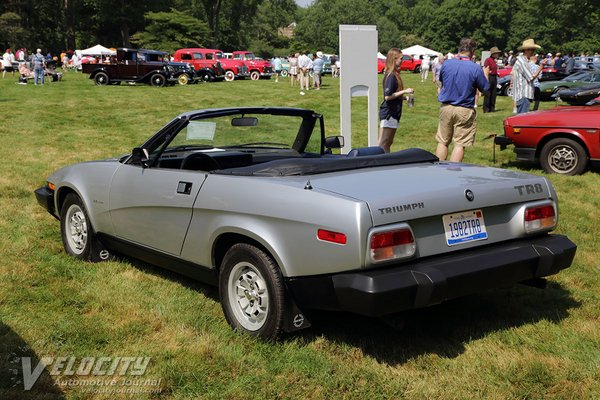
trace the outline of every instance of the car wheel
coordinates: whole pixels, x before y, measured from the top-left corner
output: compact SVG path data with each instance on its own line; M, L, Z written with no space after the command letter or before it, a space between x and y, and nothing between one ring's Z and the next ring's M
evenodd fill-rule
M177 77L177 80L178 84L183 85L187 85L190 81L190 77L185 73L183 73Z
M165 85L166 81L165 77L162 75L157 73L153 75L152 76L150 81L152 86L157 87L162 87Z
M505 92L507 96L512 97L512 86L508 85L507 86Z
M107 74L103 72L99 72L95 75L94 79L95 83L100 86L106 85L110 83L110 80Z
M259 80L260 76L259 72L257 71L252 71L250 74L250 79L254 81Z
M587 167L588 161L588 157L586 152L582 145L571 139L561 138L551 140L545 144L541 151L540 162L543 169L548 173L554 173L566 175L577 175L583 173Z
M224 79L229 82L229 81L233 81L235 78L235 74L231 71L227 71L226 70Z
M235 330L268 340L275 340L280 336L283 330L285 303L285 291L282 275L276 263L270 256L260 249L252 245L244 243L238 243L231 247L226 254L221 265L219 277L219 292L222 308L227 321Z
M421 66L416 66L414 70L414 73L420 73L421 71Z
M81 199L75 193L69 193L63 202L60 214L61 228L61 237L65 251L70 255L80 260L96 262L108 260L112 258L110 254L102 245L97 238L89 219L87 211Z
M287 78L289 74L288 70L282 70L280 74L281 74L281 76L285 78L286 76Z
M211 82L213 80L212 75L208 72L204 72L200 74L200 77L203 82Z

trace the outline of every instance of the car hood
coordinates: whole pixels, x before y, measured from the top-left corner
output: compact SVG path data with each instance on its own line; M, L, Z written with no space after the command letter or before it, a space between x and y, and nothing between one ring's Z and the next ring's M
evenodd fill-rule
M552 190L545 178L522 173L468 164L439 162L438 163L362 169L349 172L311 176L310 182L314 190L326 191L366 202L370 209L374 225L381 225L453 212L542 199L553 197ZM472 191L473 200L467 199L466 191Z
M597 113L600 109L599 107L566 106L559 106L551 109L536 111L513 116L506 118L505 123L512 126L528 126L535 125L537 120L543 120L543 126L556 125L562 126L564 122L561 117L575 113ZM580 119L583 121L585 117L583 115ZM593 114L585 114L590 116Z

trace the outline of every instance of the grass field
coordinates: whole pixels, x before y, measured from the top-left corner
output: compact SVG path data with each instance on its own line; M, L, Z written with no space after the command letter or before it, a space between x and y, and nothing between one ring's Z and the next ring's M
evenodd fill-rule
M0 165L0 399L35 398L216 398L239 399L303 398L314 399L600 399L600 223L600 174L596 171L575 177L550 176L560 197L561 214L558 232L568 235L580 247L572 267L551 278L545 291L523 286L498 289L403 315L406 325L402 330L394 327L399 318L387 322L339 313L316 313L312 328L288 337L280 343L265 343L233 332L223 318L215 289L148 265L126 260L96 264L82 263L68 257L62 249L58 222L38 206L32 193L52 171L66 164L127 153L177 114L194 109L227 106L273 105L311 108L325 115L327 135L339 133L339 100L338 81L326 76L323 91L309 91L304 97L286 81L242 81L161 88L129 85L98 87L79 73L67 73L63 82L47 84L42 87L16 85L9 77L0 81L1 142L4 153ZM155 393L117 394L90 390L81 382L99 377L76 376L80 384L64 384L65 378L47 367L31 390L23 391L20 357L32 357L32 370L43 357L134 357L150 357L145 375L134 378L152 381L140 389L154 389ZM416 75L404 74L405 86L415 88L416 107L405 108L393 150L418 146L433 151L438 107L432 82L421 83ZM512 106L508 98L498 97L498 113L478 115L478 141L466 154L465 161L492 166L492 140L481 140L489 134L501 133L503 118L511 114ZM353 138L355 146L366 145L365 97L354 99ZM496 154L496 165L543 175L537 167L517 164L511 151ZM116 376L118 388L132 388L131 376Z

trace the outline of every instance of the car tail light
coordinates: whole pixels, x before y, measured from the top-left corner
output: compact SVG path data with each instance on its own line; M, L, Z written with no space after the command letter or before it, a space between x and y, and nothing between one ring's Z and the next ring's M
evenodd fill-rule
M326 230L322 229L318 229L317 236L318 240L340 244L345 245L347 242L347 236L343 233Z
M525 209L524 216L524 220L525 232L530 233L553 229L557 224L556 212L553 204L545 204L543 205L530 206Z
M406 227L390 230L375 232L370 237L369 249L371 262L376 263L405 258L413 256L416 250L416 244L413 233L407 225Z

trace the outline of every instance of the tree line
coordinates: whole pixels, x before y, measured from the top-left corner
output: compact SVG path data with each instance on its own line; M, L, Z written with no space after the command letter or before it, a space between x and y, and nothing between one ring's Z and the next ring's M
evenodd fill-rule
M250 49L265 56L307 49L338 53L338 24L376 25L379 33L379 46L382 53L393 47L407 47L414 44L420 44L442 52L455 51L461 37L468 36L476 40L481 51L496 45L502 49L516 49L524 39L532 37L543 46L544 51L581 52L592 53L600 51L600 8L596 0L316 0L307 8L299 8L293 0L147 0L143 1L109 0L4 0L0 5L0 47L40 48L55 53L68 49L85 48L99 43L111 47L143 47L171 52L180 47L210 47L225 50ZM280 29L296 23L293 38L282 35Z

